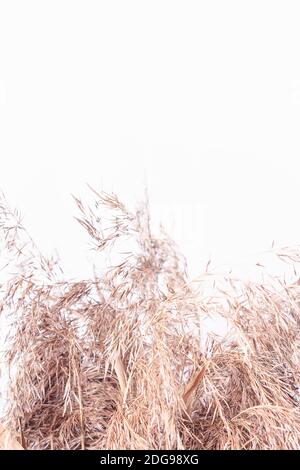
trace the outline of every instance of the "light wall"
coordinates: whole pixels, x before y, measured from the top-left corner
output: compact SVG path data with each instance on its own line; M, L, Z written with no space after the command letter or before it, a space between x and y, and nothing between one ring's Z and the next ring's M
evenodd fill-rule
M2 0L0 10L0 185L7 197L24 215L24 222L45 251L59 250L67 274L71 276L89 275L89 257L85 250L86 238L73 219L73 203L68 194L86 195L86 181L97 188L117 192L130 204L142 198L144 186L148 186L155 221L163 221L187 255L193 273L200 272L211 255L216 266L226 263L240 264L252 254L270 248L273 239L279 245L300 243L299 194L300 108L299 1L154 1L26 1Z

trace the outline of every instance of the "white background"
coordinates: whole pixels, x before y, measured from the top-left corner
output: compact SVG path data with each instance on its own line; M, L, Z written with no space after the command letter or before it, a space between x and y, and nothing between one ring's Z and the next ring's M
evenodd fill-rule
M300 101L300 1L236 1L144 0L132 1L0 0L0 186L13 206L17 206L24 215L24 222L44 251L59 250L67 276L85 276L90 274L85 235L74 220L74 205L69 193L85 196L87 182L96 188L117 192L129 205L142 198L144 187L148 185L154 218L164 223L187 256L193 273L201 272L210 255L216 266L227 263L242 265L248 256L269 248L273 239L279 246L300 243L299 201Z

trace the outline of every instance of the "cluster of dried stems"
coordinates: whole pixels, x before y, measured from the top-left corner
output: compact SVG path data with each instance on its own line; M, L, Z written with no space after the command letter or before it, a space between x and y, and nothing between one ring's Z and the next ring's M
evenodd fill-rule
M16 272L1 287L1 313L9 326L5 344L5 359L9 369L7 400L2 423L9 435L27 449L295 449L300 447L299 377L300 359L300 286L297 281L287 284L282 280L265 283L242 283L229 277L222 280L222 290L216 281L209 293L204 284L213 278L208 272L196 281L189 281L184 260L179 254L176 246L163 231L156 238L151 231L148 204L144 203L134 212L128 211L115 195L94 192L96 206L86 207L79 199L75 199L80 215L78 219L90 236L96 250L118 251L121 246L130 246L118 265L104 269L92 279L77 282L63 281L58 262L42 256L22 225L18 214L10 210L4 198L0 201L0 226L5 257ZM202 325L207 317L213 318L226 318L230 328L224 337L202 336ZM296 264L300 259L300 251L285 250L279 255Z

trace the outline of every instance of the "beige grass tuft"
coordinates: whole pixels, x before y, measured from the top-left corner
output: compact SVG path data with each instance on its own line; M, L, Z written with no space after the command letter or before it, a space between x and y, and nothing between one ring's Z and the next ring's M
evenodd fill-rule
M93 207L88 207L79 199L75 198L79 213L77 219L90 236L96 251L123 253L117 265L99 270L95 278L76 282L63 280L58 260L45 258L39 251L24 228L17 213L10 210L4 198L0 201L0 227L2 234L3 256L11 274L1 288L1 312L9 326L5 346L10 375L5 413L2 420L5 427L0 445L22 447L33 449L296 449L300 447L300 416L299 407L300 373L300 285L298 279L290 283L276 279L263 283L243 283L229 276L218 281L208 271L193 283L188 277L185 261L170 238L163 232L156 236L152 233L148 203L131 212L114 196L92 190L96 199ZM203 326L208 316L211 320L225 318L230 326L227 337L203 336ZM278 254L284 261L296 265L300 260L300 249L282 249Z

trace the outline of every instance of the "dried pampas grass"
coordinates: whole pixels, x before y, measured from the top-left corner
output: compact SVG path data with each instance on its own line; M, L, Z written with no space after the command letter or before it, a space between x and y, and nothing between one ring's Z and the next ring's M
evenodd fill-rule
M11 441L0 437L0 447L19 446L28 449L295 449L300 447L300 420L299 405L300 285L297 281L289 283L276 279L263 283L244 283L229 277L214 281L208 296L205 286L211 284L211 273L206 273L196 282L188 278L185 261L170 238L162 231L159 236L153 236L147 202L131 213L116 196L94 191L95 207L86 207L81 200L74 198L79 211L78 221L88 233L97 251L119 251L126 246L130 247L117 265L98 272L93 279L72 282L63 280L58 261L42 256L21 223L18 213L11 211L3 197L0 204L0 225L6 262L16 272L2 285L1 313L9 326L5 344L5 364L9 364L8 390L3 425L14 436ZM203 336L203 323L207 317L224 319L230 327L224 337ZM300 261L300 250L281 250L279 256L294 264Z

